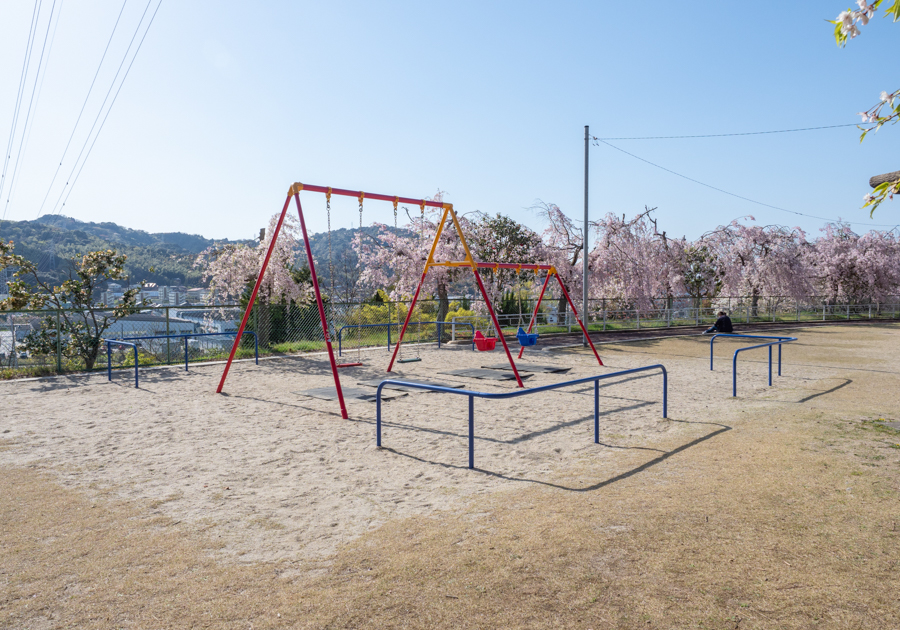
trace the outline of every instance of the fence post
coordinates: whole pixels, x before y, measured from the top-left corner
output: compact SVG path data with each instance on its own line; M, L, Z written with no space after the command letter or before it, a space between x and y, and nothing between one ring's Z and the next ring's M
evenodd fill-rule
M695 317L695 322L699 327L700 321L700 307L698 306L696 310Z
M750 322L750 308L749 304L745 306L746 312L746 323L749 324Z
M796 321L800 322L800 309L799 302L796 306Z
M826 309L827 305L825 304L823 304L823 314L822 321L826 321Z
M639 309L635 309L636 313L636 320L637 328L639 331L640 327L640 316Z
M57 309L56 316L56 351L57 373L62 373L61 356L61 336L60 313L59 309Z
M846 318L849 322L850 318L850 307L849 302L846 306Z
M872 306L870 302L868 309L868 319L872 319Z
M603 314L603 331L606 331L607 327L607 311L604 305Z
M455 342L456 341L455 337L456 327L455 329L456 323L456 321L457 317L455 316L451 318L451 342Z
M14 316L12 316L10 320L12 334L11 343L11 349L13 360L12 366L14 369L18 369L18 352L16 346L16 328Z
M166 336L168 337L170 334L170 307L166 306ZM168 339L166 340L167 352L167 359L166 361L167 365L171 363L170 350L170 340Z

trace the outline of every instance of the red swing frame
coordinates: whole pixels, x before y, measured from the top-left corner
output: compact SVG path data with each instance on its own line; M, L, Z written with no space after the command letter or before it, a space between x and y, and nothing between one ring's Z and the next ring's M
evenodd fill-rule
M542 270L547 271L547 276L530 322L528 332L532 330L536 320L537 312L551 276L556 276L559 285L599 363L603 364L581 320L564 284L553 266L545 265L476 262L472 257L469 248L451 204L419 199L379 194L298 183L293 183L290 188L270 242L216 391L221 393L254 304L292 198L296 204L316 301L333 376L342 418L347 419L348 415L329 331L314 260L310 245L299 195L301 191L324 193L358 198L361 202L366 198L399 203L406 203L443 209L443 214L427 261L386 371L391 372L421 289L429 269L438 266L471 268L488 309L519 387L524 387L479 274L478 268ZM451 218L466 253L465 261L439 262L434 260L434 252L448 218ZM520 359L524 350L524 346L519 354Z

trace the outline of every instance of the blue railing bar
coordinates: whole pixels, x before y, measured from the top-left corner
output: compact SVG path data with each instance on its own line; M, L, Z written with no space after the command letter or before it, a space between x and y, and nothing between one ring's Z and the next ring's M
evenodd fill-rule
M130 343L120 340L100 339L107 344L107 362L108 380L112 382L111 353L111 345L114 344L132 347L134 352L135 370L135 388L139 388L138 381L138 348L137 344Z
M769 372L769 386L772 386L772 352L771 347L775 345L779 346L779 365L778 374L781 375L781 344L793 342L799 339L790 337L788 338L782 338L776 341L740 348L736 350L733 356L733 397L736 397L737 373L737 360L739 352L765 347L769 348L768 356L769 360L768 370Z
M339 350L338 357L342 356L342 334L345 329L352 329L374 327L388 327L388 343L387 348L389 351L391 346L390 331L391 327L397 327L401 325L393 323L386 323L355 325L351 324L343 326L338 330L337 335ZM443 330L443 326L449 322L427 321L422 322L409 322L410 327L413 323L420 324L434 324L438 326L438 347L441 348L441 339ZM462 322L457 322L455 326L466 326L472 329L473 336L472 343L472 350L475 351L475 345L474 338L475 328L474 324Z
M185 338L185 363L187 371L188 360L187 339L193 337L218 336L234 336L236 332L223 332L221 333L191 333L168 335L138 336L132 337L124 337L119 339L125 341L141 340L162 339L168 339ZM259 365L258 340L257 332L244 330L243 335L249 334L254 336L255 364Z
M667 370L661 363L652 365L583 378L526 389L521 389L505 392L482 392L400 380L384 380L378 386L376 396L376 446L382 447L382 390L387 385L401 385L418 389L468 396L469 426L469 468L474 469L474 398L495 399L506 399L590 382L594 382L594 415L595 443L599 443L599 381L639 372L657 369L661 370L663 377L663 418L667 418Z
M713 342L718 337L746 338L757 339L761 339L792 340L797 338L786 336L749 335L747 334L721 333L715 333L710 339L710 370L713 370ZM780 352L780 345L779 347L779 354Z

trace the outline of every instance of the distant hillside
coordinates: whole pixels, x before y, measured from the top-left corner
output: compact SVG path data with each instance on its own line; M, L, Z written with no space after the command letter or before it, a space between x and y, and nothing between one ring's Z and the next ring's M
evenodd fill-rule
M114 223L88 223L62 216L50 216L31 221L0 221L0 239L15 242L15 252L38 264L40 270L47 279L58 284L65 278L74 261L86 252L102 249L113 249L127 256L126 270L132 282L155 282L162 285L171 285L179 281L188 286L202 286L200 272L192 266L197 254L210 246L232 243L256 244L256 240L235 241L208 239L202 236L175 232L150 233L124 227ZM332 258L335 269L335 285L356 283L354 279L357 257L350 244L357 231L343 228L332 231ZM330 286L328 241L327 232L310 235L313 254L324 286ZM305 253L300 249L297 253L297 266L306 266ZM364 231L372 236L377 235L379 229L367 226Z
M200 286L200 272L192 267L197 254L210 246L234 241L208 239L201 236L175 232L152 233L126 228L113 223L88 223L62 216L47 216L31 221L0 221L0 239L15 242L15 252L38 264L40 270L48 280L58 283L64 279L74 260L90 250L113 249L127 256L126 270L132 282L146 281L169 285L179 281L189 286Z

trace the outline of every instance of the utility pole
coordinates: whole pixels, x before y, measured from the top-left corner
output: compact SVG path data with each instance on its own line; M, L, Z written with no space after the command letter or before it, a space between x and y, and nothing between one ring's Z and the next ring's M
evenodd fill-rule
M583 248L582 252L583 260L583 294L582 315L587 331L588 321L588 260L589 210L588 198L589 188L589 126L585 125L584 154L584 216L583 239ZM588 347L588 339L585 333L583 336L583 347Z

